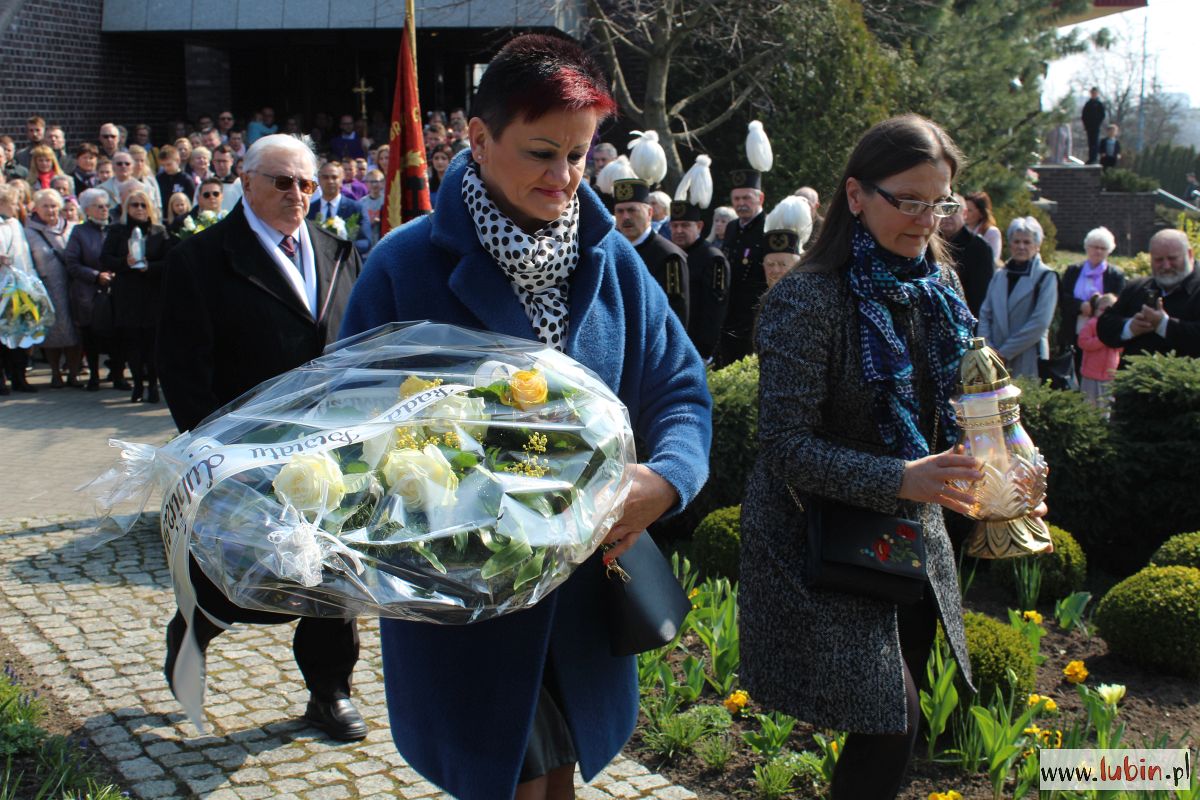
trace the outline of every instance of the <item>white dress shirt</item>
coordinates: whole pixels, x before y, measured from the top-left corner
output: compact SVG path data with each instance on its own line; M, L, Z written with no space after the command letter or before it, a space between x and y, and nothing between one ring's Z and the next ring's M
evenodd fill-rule
M274 260L279 271L293 288L315 318L317 313L317 280L313 247L306 225L302 221L298 229L290 234L297 242L296 253L303 270L303 278L295 263L278 246L286 234L268 225L255 215L249 203L243 202L242 206L248 223L266 251Z

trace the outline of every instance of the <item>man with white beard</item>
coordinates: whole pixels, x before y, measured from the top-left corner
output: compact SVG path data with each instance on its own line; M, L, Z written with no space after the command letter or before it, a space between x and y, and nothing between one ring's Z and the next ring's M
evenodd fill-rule
M1117 303L1099 318L1097 326L1099 338L1108 346L1124 348L1123 358L1141 354L1175 352L1179 356L1200 357L1200 279L1194 268L1194 254L1187 237L1182 231L1170 229L1157 232L1149 241L1153 275L1129 283L1121 293Z

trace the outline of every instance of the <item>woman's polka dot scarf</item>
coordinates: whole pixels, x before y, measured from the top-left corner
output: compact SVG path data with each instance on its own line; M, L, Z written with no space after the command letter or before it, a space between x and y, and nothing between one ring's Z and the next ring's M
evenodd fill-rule
M477 164L470 162L462 183L463 198L474 220L479 241L506 274L539 339L557 350L563 351L568 329L568 278L578 264L578 198L574 196L562 215L532 235L526 234L494 205L478 173Z

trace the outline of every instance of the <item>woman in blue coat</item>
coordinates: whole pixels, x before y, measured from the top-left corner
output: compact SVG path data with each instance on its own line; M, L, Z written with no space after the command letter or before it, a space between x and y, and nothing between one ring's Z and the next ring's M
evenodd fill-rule
M471 149L458 155L443 178L436 212L394 232L375 246L351 298L341 333L346 337L392 321L431 319L545 342L594 370L622 398L643 448L625 513L605 541L615 547L586 561L562 586L532 609L464 627L383 620L381 634L390 723L398 750L416 770L462 800L572 798L575 762L588 781L619 752L633 731L639 704L634 658L611 656L603 594L604 564L626 550L653 520L687 506L706 480L712 409L701 361L654 279L589 187L581 186L585 157L598 123L616 108L600 70L575 44L555 37L528 35L513 40L496 56L479 85L469 126Z

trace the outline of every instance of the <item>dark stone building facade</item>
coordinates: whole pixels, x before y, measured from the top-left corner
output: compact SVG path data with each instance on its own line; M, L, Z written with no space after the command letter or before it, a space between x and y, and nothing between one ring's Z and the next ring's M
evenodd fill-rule
M1039 177L1038 186L1042 197L1057 204L1050 213L1057 230L1058 247L1065 250L1082 251L1084 238L1089 231L1102 225L1113 232L1117 245L1115 253L1122 256L1131 256L1148 249L1149 238L1160 228L1155 211L1157 197L1155 193L1104 192L1101 187L1102 167L1095 165L1087 166L1042 164L1036 168Z

